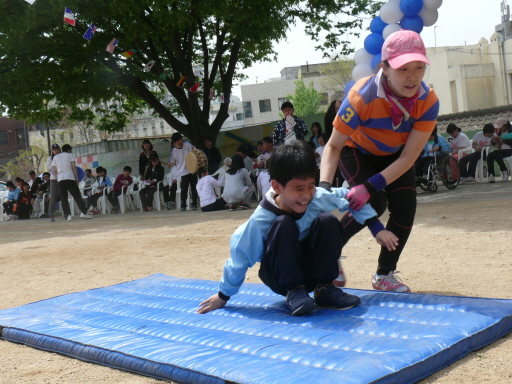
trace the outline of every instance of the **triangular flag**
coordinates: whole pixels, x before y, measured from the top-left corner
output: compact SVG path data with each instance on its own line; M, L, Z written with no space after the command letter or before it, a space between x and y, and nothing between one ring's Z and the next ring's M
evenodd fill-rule
M147 63L144 69L145 72L147 72L151 71L152 67L154 66L155 62L156 61L152 60L151 61Z
M91 24L90 26L83 36L86 40L90 41L92 38L96 30L96 28L94 24Z
M111 53L113 53L119 42L119 40L115 38L113 38L111 42L107 45L106 50L107 51Z
M189 90L190 92L195 93L198 89L200 87L200 83L196 82Z
M127 59L131 57L137 52L139 52L135 49L131 49L127 51L122 53L122 55L126 57Z
M72 12L69 8L65 7L64 18L64 22L65 22L73 26L75 26L76 21L74 16Z
M176 85L178 85L176 86L182 88L184 83L186 79L186 77L184 76L182 76Z

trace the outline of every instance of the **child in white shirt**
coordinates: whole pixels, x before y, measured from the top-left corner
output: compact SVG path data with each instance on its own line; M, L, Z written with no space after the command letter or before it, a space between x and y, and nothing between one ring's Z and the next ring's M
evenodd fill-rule
M213 177L209 175L207 167L200 167L197 173L200 177L200 179L197 184L196 188L199 196L201 208L202 212L208 212L226 209L227 208L227 204L222 197L218 199L215 192L214 187L219 187L219 188L224 186L224 175L218 181Z

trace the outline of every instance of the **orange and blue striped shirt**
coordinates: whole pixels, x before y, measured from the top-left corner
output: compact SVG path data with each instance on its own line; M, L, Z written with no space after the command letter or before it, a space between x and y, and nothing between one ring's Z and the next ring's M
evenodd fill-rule
M419 96L408 120L403 120L399 126L393 129L390 104L386 97L381 83L382 69L378 74L358 81L349 92L348 96L344 99L333 124L335 129L345 135L349 136L346 145L350 147L359 149L362 153L384 156L397 152L406 142L412 129L423 132L431 132L435 127L439 110L439 103L438 98L432 89L422 82L419 91Z

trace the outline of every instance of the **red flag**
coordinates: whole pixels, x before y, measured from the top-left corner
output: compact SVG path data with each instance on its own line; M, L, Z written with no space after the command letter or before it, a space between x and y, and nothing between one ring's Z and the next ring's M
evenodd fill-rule
M198 89L200 87L200 83L196 82L189 90L190 92L195 93Z

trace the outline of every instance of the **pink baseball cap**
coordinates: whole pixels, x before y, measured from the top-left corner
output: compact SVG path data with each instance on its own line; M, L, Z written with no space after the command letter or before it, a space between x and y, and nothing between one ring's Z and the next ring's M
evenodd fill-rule
M430 63L426 56L426 50L423 42L419 34L413 31L407 30L400 30L389 35L385 41L382 48L382 62L387 60L393 70L413 61L420 61L430 65Z

